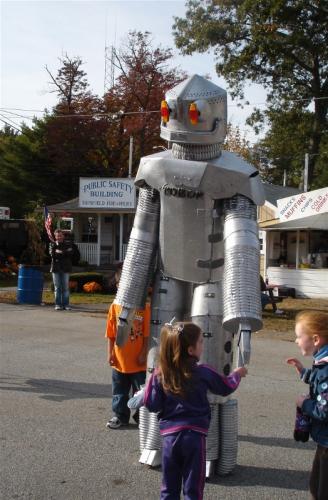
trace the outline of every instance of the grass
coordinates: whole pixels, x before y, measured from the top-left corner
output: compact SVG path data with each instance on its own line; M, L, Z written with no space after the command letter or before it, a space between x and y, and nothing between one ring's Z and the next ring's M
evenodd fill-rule
M279 316L270 311L271 306L269 304L263 313L263 329L255 334L258 335L265 336L270 335L271 338L274 332L274 337L283 340L294 341L295 337L294 332L294 323L296 314L305 309L318 310L328 312L328 299L305 299L297 298L299 299L286 298L282 303L278 303L277 306L285 313Z
M114 299L114 295L97 293L93 294L81 293L70 293L70 303L74 305L81 304L100 304L109 305ZM0 293L0 303L17 303L15 291L4 291ZM44 291L42 296L42 300L45 304L50 305L54 305L54 296L53 292L49 291Z
M104 304L109 305L114 299L114 295L97 293L90 294L84 293L70 293L70 304ZM53 292L43 292L43 302L47 304L54 304L54 296Z

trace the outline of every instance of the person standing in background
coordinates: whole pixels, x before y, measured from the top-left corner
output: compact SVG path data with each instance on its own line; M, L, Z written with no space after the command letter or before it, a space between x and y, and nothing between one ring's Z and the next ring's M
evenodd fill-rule
M49 250L51 258L51 267L50 271L52 274L54 286L55 300L55 310L70 310L69 303L69 275L72 270L73 246L71 242L66 242L65 240L64 233L58 229L54 233L55 241L50 243Z

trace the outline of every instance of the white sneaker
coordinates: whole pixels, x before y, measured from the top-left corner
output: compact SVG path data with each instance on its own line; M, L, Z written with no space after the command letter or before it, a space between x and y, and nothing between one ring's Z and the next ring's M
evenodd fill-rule
M128 426L128 423L121 422L119 418L116 416L114 416L107 422L106 427L112 429L117 429L121 427L122 426Z
M62 310L62 307L57 305L56 304L55 309L56 311L61 310Z
M275 312L275 314L280 315L284 314L284 311L279 309L278 308Z
M66 310L70 310L73 309L69 306L67 306L62 309Z

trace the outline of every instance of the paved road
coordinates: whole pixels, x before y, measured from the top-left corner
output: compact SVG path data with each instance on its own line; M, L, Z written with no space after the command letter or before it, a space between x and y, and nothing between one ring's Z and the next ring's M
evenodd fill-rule
M51 307L43 307L0 304L1 326L1 436L1 499L60 500L157 500L160 486L160 471L148 469L138 463L138 432L134 425L124 430L108 431L105 427L111 400L110 370L107 364L104 336L105 315L78 311L56 312ZM304 390L303 384L297 380L293 371L284 364L284 358L297 353L295 344L275 340L261 339L259 334L253 340L253 363L249 374L238 393L240 417L238 466L232 476L215 480L206 484L204 500L283 499L307 499L307 480L314 448L313 443L299 445L292 440L295 395Z

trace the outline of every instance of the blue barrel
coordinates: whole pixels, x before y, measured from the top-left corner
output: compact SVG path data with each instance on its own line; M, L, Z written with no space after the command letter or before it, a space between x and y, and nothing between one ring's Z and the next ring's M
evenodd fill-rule
M42 301L43 283L43 274L38 266L19 265L18 279L17 294L17 299L18 303L25 304L36 304L40 305Z

